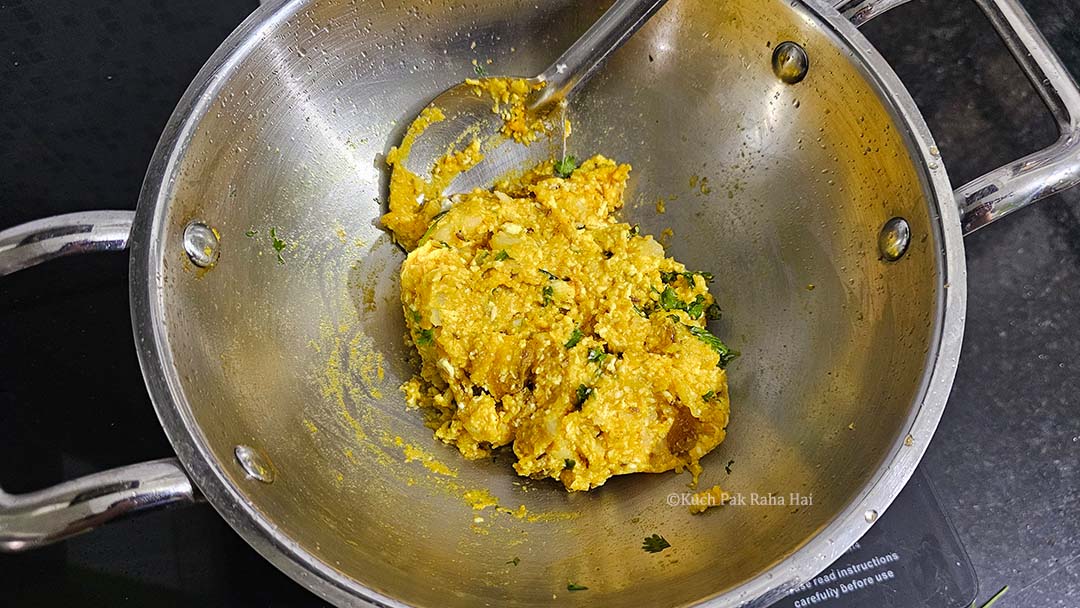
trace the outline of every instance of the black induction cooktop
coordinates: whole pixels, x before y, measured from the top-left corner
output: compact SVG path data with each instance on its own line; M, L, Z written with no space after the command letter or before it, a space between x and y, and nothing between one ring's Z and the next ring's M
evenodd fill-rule
M923 464L899 500L858 545L815 580L776 606L960 606L983 601L1007 583L1012 588L994 607L1080 606L1080 304L1080 189L1041 202L966 239L970 301L964 347L953 395ZM57 213L106 208L133 209L150 153L177 100L206 58L257 3L251 0L189 0L183 3L145 0L0 0L0 228ZM88 472L171 455L139 377L127 308L126 258L121 253L63 260L0 280L0 484L9 492L25 492ZM30 554L0 557L0 606L319 606L321 602L261 559L206 505L140 516ZM1051 118L973 3L923 0L896 10L863 28L910 88L929 122L955 185L1043 146L1056 136ZM1023 0L1072 72L1080 74L1080 4L1073 0Z

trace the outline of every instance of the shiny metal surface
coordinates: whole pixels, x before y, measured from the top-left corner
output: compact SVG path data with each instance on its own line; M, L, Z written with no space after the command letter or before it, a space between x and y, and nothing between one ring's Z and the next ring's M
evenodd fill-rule
M33 549L84 533L117 518L152 509L195 502L195 490L176 458L169 458L114 469L89 475L42 490L21 495L10 495L0 490L0 552L15 552Z
M201 268L208 268L216 262L220 254L220 242L216 231L202 222L192 220L183 231L183 247L186 254L191 263Z
M91 530L116 518L156 508L194 502L196 497L192 484L175 458L171 458L121 467L71 480L43 490L20 495L7 494L0 487L0 552L17 552L41 547ZM66 214L38 220L0 231L0 277L59 257L85 253L124 250L127 246L134 214L129 211L98 211Z
M568 150L579 157L601 152L635 166L625 216L653 235L672 229L669 251L691 267L713 272L725 318L714 329L744 354L730 369L733 415L728 440L706 460L702 483L744 494L813 494L813 506L728 506L699 517L668 505L669 494L688 491L686 474L616 478L597 491L579 495L514 476L508 458L467 462L432 438L419 413L406 410L397 386L411 375L396 277L402 254L377 227L386 185L381 156L426 101L473 72L471 61L491 59L490 74L537 74L598 18L603 7L586 3L505 1L473 5L299 1L261 9L226 42L185 95L159 146L145 183L133 239L132 306L144 375L163 425L188 470L213 505L263 555L321 596L341 605L433 606L646 605L765 605L826 566L869 527L866 511L882 512L906 481L933 433L952 380L962 334L965 285L959 217L943 167L930 168L932 140L902 85L852 25L822 3L681 0L667 5L582 88L568 108L574 127ZM225 254L208 273L189 268L178 236L193 217L217 227ZM771 70L772 49L786 39L804 45L815 66L795 88L778 81ZM879 261L876 237L885 220L906 217L914 233L909 252L896 264ZM232 451L245 444L264 454L276 473L273 485L249 479ZM471 507L464 492L487 490L509 509L524 505L534 520ZM657 532L673 544L670 561L641 551L641 539ZM406 456L413 445L457 473L449 478ZM287 245L277 263L267 233L272 226ZM568 580L590 587L588 592L566 593Z
M1050 146L980 177L957 189L957 201L961 205L964 233L969 233L1014 211L1080 183L1080 88L1023 7L1015 0L976 0L1004 41L1052 113L1059 126L1059 139Z
M545 83L545 87L529 104L530 109L541 112L553 105L569 99L575 88L585 83L600 67L610 54L616 51L632 36L665 4L667 0L616 0L600 18L538 77L538 81Z
M856 25L861 25L891 9L906 3L911 0L830 0L833 6Z
M794 42L786 41L777 45L772 56L772 65L774 73L778 78L787 84L797 84L804 79L809 68L809 59L804 48Z
M882 228L878 238L879 250L883 258L889 261L897 261L905 254L910 243L911 237L911 230L910 225L904 218L894 217L887 221Z
M961 207L963 231L967 234L1032 203L1080 184L1080 88L1018 0L975 0L991 22L1051 112L1059 127L1059 137L1052 145L992 171L956 189L957 204ZM832 0L832 4L858 25L910 0Z
M38 220L0 231L0 276L4 276L58 257L96 251L118 251L126 248L134 215L131 211L94 211L67 214Z
M269 465L264 458L257 450L245 445L239 445L234 448L234 454L237 461L248 477L264 483L273 483L274 477L273 469Z

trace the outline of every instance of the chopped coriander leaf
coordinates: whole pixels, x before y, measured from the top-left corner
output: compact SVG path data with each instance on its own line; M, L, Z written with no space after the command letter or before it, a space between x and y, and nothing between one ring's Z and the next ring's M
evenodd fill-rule
M662 293L660 293L659 304L663 310L676 310L685 309L686 305L680 300L674 290L670 287L665 287Z
M704 312L705 304L705 296L699 293L695 298L685 309L690 318L695 320L701 317Z
M727 474L731 474L732 468L736 461L732 460L728 460L730 461L725 465L725 469Z
M417 334L416 343L418 346L422 346L429 345L433 343L433 329L428 328L418 330Z
M576 390L576 397L574 405L579 408L583 405L594 392L594 388L581 384Z
M643 550L649 553L657 553L662 551L667 548L671 547L670 543L663 537L657 534L654 534L649 537L646 537L643 542Z
M278 253L278 259L280 263L284 263L284 259L280 254L286 247L286 242L283 240L278 238L274 227L270 227L270 233L271 241L273 249Z
M639 306L636 302L632 304L634 310L643 318L648 318L651 313L655 310L655 306L650 303L643 306Z
M254 237L257 233L257 231L253 228L245 232L245 236L249 238Z
M420 322L422 318L421 314L418 310L414 309L410 309L410 315L414 321L415 322Z
M703 401L708 402L712 401L716 396L715 390L711 390L702 395Z
M568 582L567 586L567 590L571 592L588 590L588 587L584 586L578 585L572 582Z
M585 336L579 327L575 327L571 333L568 340L564 345L567 349L572 348L578 344L582 339Z
M509 254L508 254L506 250L501 250L495 255L494 260L497 261L504 261L511 258Z
M570 176L577 167L577 162L575 157L571 155L567 155L560 160L555 162L554 167L554 172L558 177L565 178L569 178Z
M564 459L564 470L572 471L576 465L576 461L572 459Z
M547 307L553 300L553 286L547 285L542 288L542 306Z
M506 562L504 563L509 564L511 564L515 566L517 566L520 562L520 561L519 557L514 557L513 559Z
M703 328L692 326L686 326L692 335L693 335L716 351L720 356L717 366L723 368L736 358L740 353L727 347L721 340Z
M719 320L722 316L722 312L718 304L717 305L715 302L706 307L704 313L707 319L712 320Z
M714 275L709 272L694 272L686 271L682 272L672 271L661 271L660 274L662 282L666 284L674 283L680 276L684 278L688 284L693 285L694 283L694 275L699 275L707 282L712 282L714 279Z
M661 309L669 311L676 310L681 310L686 312L691 319L698 319L704 314L706 306L706 297L702 294L698 294L692 302L688 303L681 301L674 290L669 286L665 286L664 290L660 294L658 302Z
M418 242L418 246L423 245L427 240L440 220L447 214L449 210L444 210L433 216L427 228L421 237Z
M587 359L590 362L595 362L602 366L608 355L603 348L594 347L589 349Z
M486 77L487 73L486 69L480 64L474 64L474 71L478 77Z

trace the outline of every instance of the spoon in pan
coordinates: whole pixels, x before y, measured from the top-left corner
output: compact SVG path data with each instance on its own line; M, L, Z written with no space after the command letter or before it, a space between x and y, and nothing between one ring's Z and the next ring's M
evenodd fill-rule
M608 10L543 73L526 81L531 85L544 85L526 101L527 117L544 117L567 102L576 89L595 73L600 64L636 32L665 4L666 0L616 0ZM413 140L409 154L402 165L416 175L430 175L437 161L460 144L465 134L482 142L495 141L505 120L492 111L492 99L477 94L477 85L464 82L447 89L429 104L427 108L438 108L446 118L429 125ZM518 144L500 145L485 151L483 160L455 177L443 191L444 196L470 191L478 187L488 187L497 178L513 170L535 164L552 156L551 141L540 141L525 145Z

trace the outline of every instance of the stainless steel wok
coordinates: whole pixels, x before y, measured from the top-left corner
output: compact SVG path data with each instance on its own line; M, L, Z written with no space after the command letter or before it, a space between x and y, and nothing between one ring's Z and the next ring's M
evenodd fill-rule
M204 496L259 553L311 590L338 605L419 606L658 605L764 606L823 569L871 526L906 482L934 433L954 376L965 320L963 234L1080 180L1080 92L1016 0L979 0L1060 123L1063 137L1051 147L953 190L934 142L907 91L856 26L902 1L673 0L614 57L574 102L572 153L602 153L634 165L627 218L654 234L672 228L671 253L690 267L713 272L725 318L713 328L744 355L729 368L733 403L729 439L706 459L702 485L720 484L734 495L812 496L811 506L730 505L693 517L681 502L688 475L627 475L586 494L517 478L507 457L469 462L433 439L419 412L406 410L397 386L412 374L398 299L397 269L404 255L378 227L386 182L381 156L430 97L472 73L474 58L492 74L536 74L599 15L603 7L568 0L456 2L294 0L262 6L226 40L183 96L152 159L136 212L83 213L43 220L0 232L0 275L72 253L130 248L131 310L143 374L157 413L179 457L97 474L25 496L0 495L0 547L13 552L53 542L128 513ZM463 492L486 489L507 507L525 506L535 521L468 505ZM662 534L673 547L659 556L641 551L642 537ZM407 462L396 437L430 455ZM451 478L424 467L430 457L458 472ZM771 59L785 41L785 57L779 79ZM663 216L652 205L661 197L668 201ZM568 593L568 581L590 589ZM810 68L800 73L801 48Z

